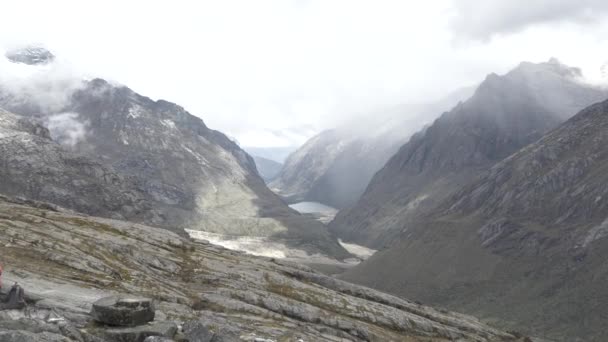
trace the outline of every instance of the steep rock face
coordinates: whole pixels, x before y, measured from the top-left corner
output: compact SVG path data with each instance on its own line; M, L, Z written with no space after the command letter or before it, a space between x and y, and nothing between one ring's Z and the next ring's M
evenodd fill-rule
M608 251L608 137L608 102L602 102L589 107L539 140L498 163L478 179L460 189L427 217L419 219L397 244L371 258L368 262L349 273L346 278L387 291L416 298L428 303L462 308L472 314L500 320L502 324L523 327L529 332L560 340L603 341L608 333L603 319L608 313L608 309L601 303L608 298L607 281L608 268L605 262Z
M116 336L138 334L154 327L187 323L183 325L184 336L176 336L175 340L196 341L205 337L226 341L352 341L356 342L411 341L525 341L522 337L495 329L470 316L439 310L325 276L304 266L272 259L248 256L205 243L189 240L162 229L121 221L78 215L12 203L11 199L1 198L0 203L0 241L6 282L20 282L31 303L27 311L0 312L0 340L17 334L29 337L28 341L47 341L42 334L54 334L54 341L117 341ZM98 299L115 295L125 298L142 297L155 299L155 325L139 327L135 330L120 330L93 323L89 314L93 305L108 305L107 300Z
M472 88L464 88L435 103L419 105L400 106L349 122L340 127L322 132L308 141L300 148L289 156L276 180L269 185L289 202L308 201L316 201L340 209L354 204L359 198L374 175L399 148L409 139L411 135L444 111L450 108L459 101L467 98L472 92Z
M10 194L19 194L21 190L31 199L49 201L62 206L89 214L109 216L116 211L131 210L132 205L125 204L125 200L142 201L152 212L141 214L139 208L134 209L137 215L122 215L121 218L174 229L185 228L229 235L278 238L312 253L319 253L341 258L349 255L328 233L322 224L291 209L277 196L268 189L258 174L253 159L222 133L209 129L200 118L195 117L179 106L163 100L154 101L123 86L113 85L101 79L88 81L71 80L70 86L53 83L45 87L44 79L33 91L21 92L0 84L0 106L20 115L43 123L48 129L53 140L61 144L62 149L96 163L99 168L103 167L118 176L98 184L121 182L120 186L97 190L86 196L97 198L99 193L109 195L93 209L79 203L81 194L92 189L79 188L78 184L68 182L68 174L84 174L100 177L107 173L74 163L64 163L44 174L58 179L63 177L65 187L52 188L53 194L43 196L38 192L20 188L23 179L6 179L7 183L15 184ZM41 94L47 88L62 94L63 98L52 106L48 105ZM25 167L18 171L35 177L39 176L36 168ZM123 192L116 189L132 189L138 194L122 200ZM45 158L32 149L30 158ZM70 172L63 170L64 165L73 168ZM6 174L18 175L14 169ZM40 184L46 179L38 178ZM6 164L10 170L13 164Z
M582 108L605 97L607 92L580 83L576 77L580 74L577 69L567 67L554 60L542 64L523 63L505 76L489 75L476 91L473 97L443 115L424 131L418 133L393 156L375 176L357 204L340 212L329 228L337 235L345 239L378 248L383 246L403 231L409 229L414 218L431 210L442 200L450 196L458 188L476 177L481 172L520 148L539 139L546 132Z
M48 129L40 123L21 117L0 109L0 179L0 192L10 195L46 201L68 207L78 211L109 217L146 221L156 223L162 223L158 216L159 212L154 211L155 203L147 198L144 193L135 187L126 179L111 168L89 158L66 150L51 139Z

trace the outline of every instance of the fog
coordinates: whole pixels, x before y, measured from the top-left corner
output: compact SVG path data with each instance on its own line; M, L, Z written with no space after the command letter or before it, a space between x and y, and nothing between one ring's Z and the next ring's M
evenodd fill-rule
M593 82L603 82L601 68L608 59L608 24L605 19L608 8L604 1L582 0L475 1L469 0L406 1L389 0L367 1L346 0L178 1L99 1L95 2L26 0L3 3L0 19L0 47L3 51L26 44L42 44L58 56L53 66L43 66L32 72L31 67L0 62L0 82L23 92L33 92L48 108L60 108L66 94L63 89L77 86L72 80L100 77L126 85L146 96L176 102L204 120L211 127L222 131L246 147L296 147L321 130L343 125L386 108L433 102L462 87L478 83L490 72L502 74L524 60L539 62L554 56L566 64L581 67L586 77Z
M69 113L62 113L49 116L46 121L46 125L48 128L53 139L63 145L71 146L72 147L86 138L87 128L85 123L78 119L78 113L67 112Z
M83 86L82 82L84 75L78 72L67 62L62 59L55 60L51 63L42 65L30 65L18 63L14 63L3 57L5 53L11 50L0 49L0 90L7 94L11 95L11 106L14 107L24 102L35 103L41 112L50 113L56 112L62 109L66 105L74 91Z

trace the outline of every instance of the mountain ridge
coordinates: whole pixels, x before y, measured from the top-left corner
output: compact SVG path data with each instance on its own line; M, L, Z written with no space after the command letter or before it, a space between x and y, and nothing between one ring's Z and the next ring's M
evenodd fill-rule
M422 104L402 105L377 111L373 114L365 115L345 123L335 128L326 130L311 138L302 146L289 156L280 173L269 186L290 203L302 201L316 201L340 209L353 205L363 193L371 178L409 138L414 133L442 112L470 95L472 88L462 88L435 102Z
M203 120L190 114L182 107L164 100L155 101L137 93L125 86L111 84L101 78L88 81L71 80L73 87L52 89L57 92L64 91L62 101L49 107L38 94L45 89L39 85L31 92L16 90L5 84L0 84L0 106L22 117L32 119L49 127L51 138L58 142L65 153L83 156L119 174L125 188L131 188L138 193L137 197L151 207L154 215L134 215L128 217L142 223L173 229L186 228L230 235L261 236L283 241L291 246L303 249L308 253L319 253L338 258L345 258L350 256L327 232L322 224L289 208L281 199L269 190L258 174L253 158L223 134L207 127ZM76 185L63 182L67 188L54 188L51 194L30 193L34 200L56 201L58 205L82 210L69 195ZM53 178L63 177L59 168L54 170ZM98 211L84 211L89 214L102 214ZM51 81L41 77L40 84ZM14 185L22 183L16 178Z
M567 341L577 338L592 341L602 341L607 332L602 322L596 318L605 315L605 308L596 304L608 296L604 287L606 270L604 261L608 250L606 215L608 211L606 179L608 159L605 146L608 141L608 100L590 106L534 143L523 148L497 164L471 183L463 187L426 217L419 218L388 250L379 252L368 261L345 274L344 278L386 291L410 296L431 304L464 307L466 312L483 317L491 317L505 327L521 324L528 332L554 339ZM403 280L415 275L418 281L409 283ZM386 274L397 266L400 273Z
M577 106L581 109L597 100L603 99L608 92L581 83L571 75L577 75L577 69L568 67L552 60L541 64L524 63L503 76L489 75L480 85L472 97L441 116L431 126L413 136L387 163L374 177L356 205L340 211L330 226L330 230L342 239L375 248L382 248L405 230L416 217L429 211L459 188L475 178L478 174L522 147L537 140L545 133L559 124L565 117L575 114L567 112ZM550 98L559 98L560 107L546 101Z

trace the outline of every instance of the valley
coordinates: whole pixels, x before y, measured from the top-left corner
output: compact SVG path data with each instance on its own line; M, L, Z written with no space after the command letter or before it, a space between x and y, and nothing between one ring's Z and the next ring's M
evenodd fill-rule
M608 342L608 61L608 6L601 1L492 0L366 1L103 1L80 2L31 0L3 3L0 24L0 342Z

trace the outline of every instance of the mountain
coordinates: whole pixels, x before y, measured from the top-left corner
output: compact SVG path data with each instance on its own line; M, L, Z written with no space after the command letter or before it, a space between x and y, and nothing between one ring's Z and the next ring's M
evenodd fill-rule
M86 212L94 215L160 223L159 212L153 209L158 204L148 200L147 196L116 171L92 159L67 151L51 138L49 130L41 124L0 109L0 178L4 181L0 182L0 192L7 195L36 199L41 199L68 207L80 212Z
M339 212L334 221L330 225L330 230L342 239L377 248L383 247L404 231L408 230L416 217L432 210L436 205L491 166L524 146L537 140L544 134L581 109L608 96L606 91L584 84L580 80L580 70L568 67L553 59L548 62L537 64L525 62L502 77L492 73L483 81L471 98L444 114L425 130L414 135L387 163L373 178L359 201L353 206Z
M608 147L608 101L590 106L536 142L525 147L497 164L471 183L461 188L430 214L411 225L400 241L386 250L380 252L348 274L344 278L433 304L459 308L485 318L500 320L502 325L524 327L526 331L563 341L604 341L608 333L603 317L608 316L608 309L602 304L608 297L608 267L605 261L608 256Z
M258 172L263 179L268 182L275 178L282 168L282 164L277 162L273 160L262 157L257 156L253 156Z
M43 65L51 63L55 60L55 55L51 53L51 52L44 48L33 46L24 48L16 49L5 52L5 57L10 61L16 63L20 63L30 65Z
M184 108L164 100L153 101L124 86L111 84L99 78L87 81L70 79L57 82L42 75L39 79L30 78L32 83L14 87L9 84L0 84L0 107L29 120L37 121L48 128L51 139L56 142L52 149L71 153L69 158L58 157L62 162L41 171L37 163L25 161L25 165L35 166L12 170L17 164L7 162L5 174L13 177L3 179L4 184L10 184L11 195L22 193L31 199L46 201L88 214L114 216L114 211L122 218L181 231L185 228L232 236L253 236L279 240L310 253L319 253L341 258L349 255L328 233L322 224L291 209L277 196L269 190L258 174L253 159L222 133L208 128L201 119L190 114ZM79 175L71 180L66 176L78 174L99 177L110 173L109 180L96 183L96 187L84 189ZM102 195L107 197L97 203L80 198L83 191L92 199ZM83 157L87 160L80 165L75 163L72 156ZM42 159L47 158L32 151L31 158ZM49 178L60 180L51 184L45 183ZM37 138L34 143L50 144ZM20 146L10 151L18 155ZM49 97L54 101L52 107L48 103ZM102 190L105 183L113 185Z
M295 147L243 147L243 149L253 156L257 156L277 162L283 164L288 156L297 148Z
M527 337L495 329L470 316L436 309L322 275L305 266L279 260L249 256L200 241L194 241L165 230L124 221L94 217L50 209L47 204L32 202L27 204L4 197L0 197L0 238L5 284L19 283L25 291L28 308L21 310L3 310L0 303L0 340L4 342L83 342L143 341L146 336L165 334L177 341L351 341L356 342L373 341L532 341ZM119 328L95 323L91 312L92 303L109 296L118 296L123 299L119 318L129 318L131 310L146 311L137 303L153 299L154 321L142 326ZM9 289L2 288L1 300Z
M356 119L337 128L324 131L312 138L288 157L279 175L269 186L289 202L311 201L318 202L337 208L343 208L354 204L364 191L367 185L373 176L412 134L430 122L443 111L448 109L459 101L468 97L472 91L470 88L464 88L439 101L430 104L398 106Z

